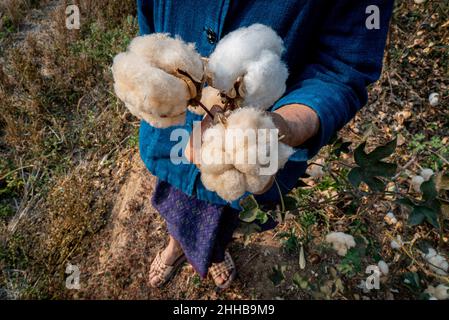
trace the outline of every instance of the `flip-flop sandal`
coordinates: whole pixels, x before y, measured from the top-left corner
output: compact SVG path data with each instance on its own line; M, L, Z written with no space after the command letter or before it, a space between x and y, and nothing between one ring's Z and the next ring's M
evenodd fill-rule
M226 249L224 256L224 261L219 263L213 263L211 267L209 268L209 272L214 280L217 287L222 290L227 289L235 278L236 276L236 269L235 264L229 252ZM226 274L227 272L229 275L226 281L220 285L215 282L216 279L222 275Z
M171 265L166 265L162 260L161 253L163 252L159 251L152 263L150 267L149 276L148 282L150 286L159 288L166 284L175 274L186 260L186 258L184 254L177 258L175 262ZM157 280L155 286L150 280L154 278L158 279Z

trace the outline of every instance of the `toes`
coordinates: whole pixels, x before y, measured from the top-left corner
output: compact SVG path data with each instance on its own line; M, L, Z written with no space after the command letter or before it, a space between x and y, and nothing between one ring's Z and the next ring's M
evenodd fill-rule
M221 285L226 281L220 276L218 276L215 281L217 285Z

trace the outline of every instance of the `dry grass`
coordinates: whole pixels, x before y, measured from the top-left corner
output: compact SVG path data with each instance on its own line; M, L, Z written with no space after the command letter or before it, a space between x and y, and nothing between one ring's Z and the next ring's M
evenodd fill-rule
M125 111L110 91L112 78L109 69L112 56L123 50L128 42L137 32L134 1L106 1L82 1L80 5L82 12L90 12L83 18L81 30L71 32L65 28L64 5L57 7L48 19L41 24L39 32L29 32L23 42L16 43L6 40L8 48L0 59L0 97L3 107L0 117L0 212L1 244L0 255L5 288L21 289L8 291L9 295L19 291L21 297L55 296L62 283L56 275L63 276L66 259L81 250L81 243L86 235L94 232L103 225L111 198L104 195L114 186L109 182L110 172L114 170L114 159L128 143L128 139L135 131L130 123L122 119Z

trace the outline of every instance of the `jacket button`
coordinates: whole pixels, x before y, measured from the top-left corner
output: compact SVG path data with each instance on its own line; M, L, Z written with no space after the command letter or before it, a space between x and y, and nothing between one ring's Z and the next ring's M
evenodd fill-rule
M215 44L217 41L217 34L210 28L205 28L206 33L208 41L211 44Z

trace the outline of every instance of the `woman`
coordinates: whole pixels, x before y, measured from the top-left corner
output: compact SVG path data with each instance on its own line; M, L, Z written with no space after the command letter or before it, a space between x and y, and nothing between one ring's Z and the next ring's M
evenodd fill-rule
M180 36L184 41L195 43L200 54L205 57L210 55L221 38L233 30L256 23L262 23L274 29L284 41L285 51L283 58L289 69L286 94L271 107L271 115L284 138L284 142L296 149L283 169L278 172L276 178L282 193L288 193L306 169L306 161L315 155L339 129L343 127L367 101L367 86L380 77L384 47L393 5L393 0L348 1L301 0L266 1L262 0L245 1L241 0L192 1L170 0L138 0L138 16L141 35L157 32L162 32ZM228 203L202 185L198 168L192 163L174 164L170 159L170 150L178 141L170 141L170 133L179 127L157 129L142 120L140 131L140 153L146 167L159 179L151 202L166 221L170 236L168 246L155 257L149 272L149 284L158 288L168 281L184 261L188 260L201 277L211 274L216 285L221 288L227 288L235 276L236 268L226 248L238 223L239 201ZM276 186L271 185L263 194L255 196L259 203L278 201L279 194ZM185 126L180 127L191 132L194 121L200 121L202 117L188 112ZM188 143L185 152L187 160L194 159Z

